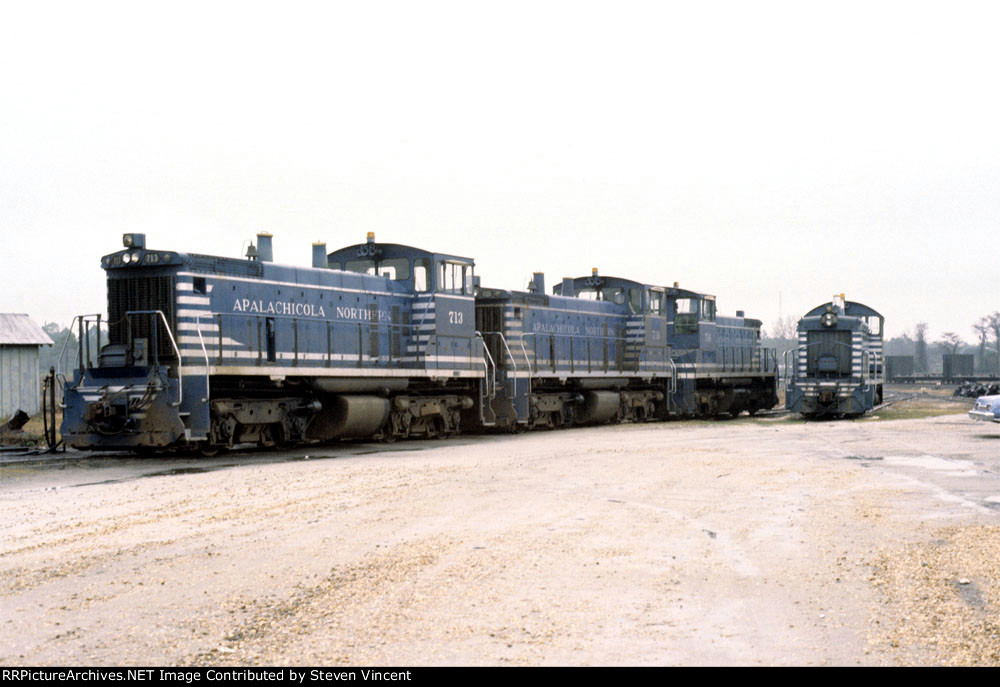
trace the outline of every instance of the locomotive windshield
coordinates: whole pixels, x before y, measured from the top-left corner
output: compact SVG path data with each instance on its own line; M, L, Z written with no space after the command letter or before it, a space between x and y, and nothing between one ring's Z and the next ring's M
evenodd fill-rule
M620 305L628 304L630 313L635 314L642 312L642 288L606 287L604 288L585 288L576 292L575 296L583 299L610 302Z
M698 303L697 299L685 298L675 300L675 312L678 314L698 314Z
M680 298L675 301L675 313L678 315L692 315L695 317L684 317L685 321L695 320L708 321L715 321L716 317L715 301L708 298Z

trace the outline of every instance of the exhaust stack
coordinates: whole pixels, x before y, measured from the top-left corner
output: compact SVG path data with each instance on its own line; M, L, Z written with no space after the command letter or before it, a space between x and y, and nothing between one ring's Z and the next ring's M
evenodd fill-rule
M312 266L315 268L320 268L327 269L329 266L325 242L314 242L312 248Z
M257 234L258 242L257 250L258 254L258 260L262 262L273 262L272 234L265 232L260 232Z

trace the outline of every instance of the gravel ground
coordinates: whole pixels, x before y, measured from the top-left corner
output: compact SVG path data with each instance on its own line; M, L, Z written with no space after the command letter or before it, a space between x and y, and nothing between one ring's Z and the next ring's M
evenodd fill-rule
M134 461L96 460L68 469L3 468L0 535L1 662L5 665L240 664L733 665L1000 665L1000 439L961 415L887 422L804 423L778 419L652 424L406 444L360 456L340 447L308 451L309 460L231 456L226 469L144 477Z

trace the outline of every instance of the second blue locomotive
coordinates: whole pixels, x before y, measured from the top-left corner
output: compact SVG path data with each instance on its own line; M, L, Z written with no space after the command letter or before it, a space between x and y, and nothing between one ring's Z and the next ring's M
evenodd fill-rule
M477 324L498 372L498 383L490 395L489 413L499 425L555 426L613 421L637 421L689 416L735 415L773 407L777 402L777 366L774 352L761 347L760 321L742 317L717 317L714 296L671 287L600 275L596 267L589 276L564 279L546 296L543 275L536 272L530 291L522 292L480 288L476 301Z

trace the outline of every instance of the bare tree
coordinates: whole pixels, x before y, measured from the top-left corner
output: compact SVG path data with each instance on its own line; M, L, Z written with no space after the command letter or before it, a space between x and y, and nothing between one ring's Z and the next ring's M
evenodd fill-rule
M958 334L951 332L945 332L940 340L935 343L943 349L944 349L945 353L955 355L965 343Z
M1000 376L1000 311L995 311L995 312L987 316L987 322L991 331L993 332L994 341L994 345L996 353L996 371L998 376Z
M780 339L791 342L797 341L797 327L798 321L793 315L788 315L777 319L772 325L771 330L768 334L768 338Z
M977 321L972 327L978 336L977 361L977 370L982 373L987 373L986 356L986 348L989 338L990 329L988 317L984 316Z
M914 347L915 353L915 367L917 372L926 373L928 369L927 352L927 344L926 337L929 325L925 322L920 322L915 325L914 336L915 343Z

